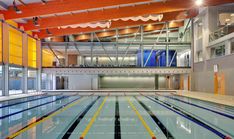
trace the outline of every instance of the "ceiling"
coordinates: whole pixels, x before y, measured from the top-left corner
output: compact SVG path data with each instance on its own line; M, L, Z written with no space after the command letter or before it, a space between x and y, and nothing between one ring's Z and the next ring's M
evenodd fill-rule
M109 31L117 29L133 28L142 25L146 26L150 24L161 24L165 22L180 22L186 19L194 17L198 14L197 5L195 5L195 0L121 0L102 0L102 2L96 0L0 0L0 12L4 17L5 20L13 20L18 23L18 27L26 31L32 31L34 36L42 39L43 38L57 36L74 35L88 33L92 32ZM204 0L203 5L200 6L210 6L224 4L233 2L233 0ZM162 18L157 20L153 20L150 17L158 15L162 16ZM96 25L101 23L109 25L105 27L96 26ZM160 30L160 28L155 28L155 30ZM143 17L148 20L142 20ZM93 26L85 26L90 24ZM116 34L112 33L112 37ZM21 12L16 13L17 10ZM15 5L12 4L15 1ZM139 19L134 21L133 19ZM79 26L83 24L83 27ZM174 26L169 28L175 28ZM111 37L110 35L106 37Z

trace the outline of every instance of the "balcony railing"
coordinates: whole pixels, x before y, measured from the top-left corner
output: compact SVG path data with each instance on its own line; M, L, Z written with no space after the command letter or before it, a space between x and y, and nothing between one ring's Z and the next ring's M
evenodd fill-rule
M220 38L233 32L234 32L234 23L230 23L232 24L228 24L211 33L209 36L209 42L215 41L216 40Z

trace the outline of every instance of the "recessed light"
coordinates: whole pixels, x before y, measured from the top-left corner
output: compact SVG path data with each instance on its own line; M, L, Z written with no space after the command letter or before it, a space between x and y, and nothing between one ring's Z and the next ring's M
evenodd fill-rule
M195 3L197 6L201 6L203 4L203 0L196 0Z

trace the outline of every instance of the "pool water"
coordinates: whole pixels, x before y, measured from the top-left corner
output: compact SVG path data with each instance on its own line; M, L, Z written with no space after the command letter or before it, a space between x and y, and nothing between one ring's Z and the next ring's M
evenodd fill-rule
M162 95L146 96L142 95L132 96L79 96L75 95L71 96L59 95L42 95L32 97L24 98L8 101L0 102L0 136L2 139L6 138L27 139L107 139L193 139L207 139L234 138L234 109L233 107L212 103L190 98L173 95Z

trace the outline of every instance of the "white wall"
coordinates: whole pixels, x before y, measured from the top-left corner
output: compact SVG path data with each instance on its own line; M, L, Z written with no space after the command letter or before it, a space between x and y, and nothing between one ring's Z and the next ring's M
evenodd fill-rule
M70 75L72 76L68 76L68 89L71 90L97 90L98 88L98 76L96 75Z

